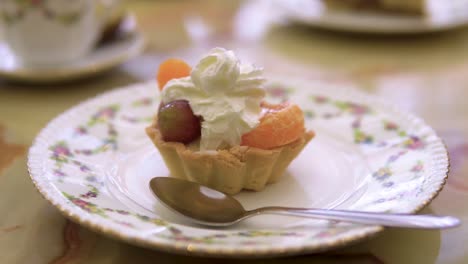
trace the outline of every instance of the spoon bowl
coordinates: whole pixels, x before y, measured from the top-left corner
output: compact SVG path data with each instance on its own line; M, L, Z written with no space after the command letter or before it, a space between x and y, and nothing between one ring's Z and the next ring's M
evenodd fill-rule
M150 186L153 192L162 204L181 215L189 218L193 221L204 225L221 226L230 225L241 220L241 218L246 215L247 211L243 207L236 199L223 193L197 183L179 179L166 177L155 177L150 182Z
M231 196L197 183L175 178L167 177L155 177L150 182L150 188L161 203L170 209L196 223L208 226L230 226L248 218L254 216L261 214L273 214L350 222L364 224L410 228L433 229L438 229L451 228L460 225L460 220L454 217L448 216L396 214L339 210L272 206L259 208L252 210L245 210L241 203Z

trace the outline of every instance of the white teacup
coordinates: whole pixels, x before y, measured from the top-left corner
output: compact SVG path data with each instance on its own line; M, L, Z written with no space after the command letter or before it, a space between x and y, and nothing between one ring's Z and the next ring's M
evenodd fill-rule
M68 63L86 55L94 46L98 40L103 26L107 17L106 13L117 3L113 0L29 0L0 0L0 23L3 33L3 38L19 62L26 65L54 65Z

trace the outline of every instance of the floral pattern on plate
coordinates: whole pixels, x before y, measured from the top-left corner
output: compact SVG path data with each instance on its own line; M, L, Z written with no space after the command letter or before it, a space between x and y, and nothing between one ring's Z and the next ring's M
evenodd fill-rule
M85 10L85 5L81 4L80 8L76 10L69 11L65 12L57 12L47 6L47 1L43 0L4 0L4 5L8 5L9 8L5 8L5 10L0 10L0 17L6 25L13 24L23 19L30 12L38 11L38 12L48 19L59 22L64 25L71 25L80 20Z
M155 83L143 83L110 92L85 102L64 113L51 122L39 135L30 151L28 165L32 180L41 193L67 216L97 231L137 244L170 251L203 255L234 256L284 255L327 249L380 232L381 227L331 223L314 228L243 229L239 230L213 230L179 224L157 215L145 213L130 207L116 199L108 189L107 172L118 156L127 154L148 143L143 129L151 120L158 104L157 89ZM299 104L304 110L307 126L319 130L349 145L369 160L370 173L366 180L366 187L361 197L347 208L367 211L410 213L419 210L433 199L445 183L448 167L448 159L445 147L433 130L416 117L404 113L372 96L366 95L349 87L339 87L329 84L283 79L278 79L267 86L269 100L279 102L290 100Z

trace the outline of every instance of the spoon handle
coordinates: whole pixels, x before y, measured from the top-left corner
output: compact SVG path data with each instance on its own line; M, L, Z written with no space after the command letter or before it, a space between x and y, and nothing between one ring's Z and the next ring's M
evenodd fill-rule
M328 220L333 220L356 223L382 225L382 226L395 227L417 228L424 229L439 229L455 227L460 225L460 220L454 217L448 216L421 215L380 213L338 210L314 209L279 207L265 207L250 211L249 210L249 215L265 214L278 214L283 215L305 217Z

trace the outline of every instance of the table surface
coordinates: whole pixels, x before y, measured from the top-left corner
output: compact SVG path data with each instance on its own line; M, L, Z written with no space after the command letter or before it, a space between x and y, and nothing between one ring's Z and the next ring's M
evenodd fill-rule
M140 248L99 235L67 220L34 189L26 169L26 152L37 133L53 117L82 100L117 87L153 78L158 64L165 58L176 55L191 61L215 45L236 50L244 58L264 66L268 73L278 72L335 82L350 83L367 92L383 97L424 118L447 143L451 159L451 169L448 182L438 197L423 211L457 216L463 221L468 221L468 123L466 119L468 115L468 28L442 33L411 36L378 36L337 33L284 23L273 8L265 12L258 12L270 7L267 1L140 1L124 1L125 7L136 15L139 27L146 37L147 45L142 55L103 75L74 83L36 86L9 83L0 80L0 216L0 263L155 263L184 263L214 263L220 260L181 256ZM277 259L244 261L253 263L468 263L468 224L455 229L444 231L428 231L388 229L374 238L340 249L325 253ZM236 260L222 260L226 263L236 263Z

